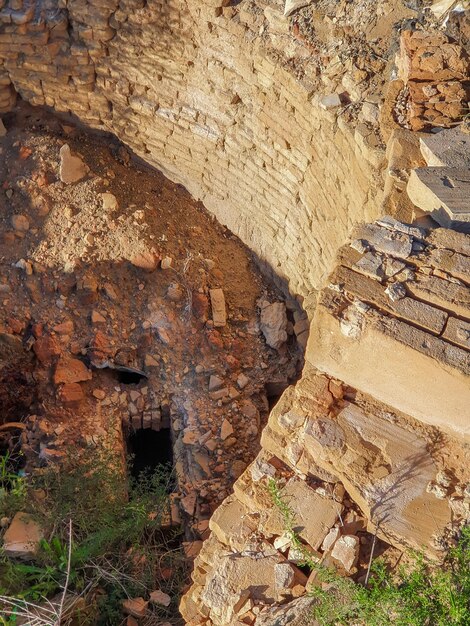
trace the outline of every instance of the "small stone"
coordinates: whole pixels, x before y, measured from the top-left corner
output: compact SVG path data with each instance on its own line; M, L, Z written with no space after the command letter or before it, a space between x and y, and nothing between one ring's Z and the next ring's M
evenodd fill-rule
M209 390L210 392L218 390L222 388L224 384L224 381L219 377L215 375L211 375L209 381Z
M48 335L37 338L33 345L33 350L36 356L40 363L45 364L50 364L53 360L53 359L61 354L61 349L57 339Z
M167 256L168 257L164 257L161 262L161 269L166 270L166 269L170 269L172 266L173 261L172 258Z
M276 564L274 568L275 584L276 588L280 590L286 589L290 589L293 585L295 580L295 573L290 563L285 562Z
M63 359L57 364L54 376L54 382L56 385L60 384L75 383L90 380L92 377L92 372L87 368L83 362L77 359Z
M12 226L15 231L25 232L29 230L30 224L28 219L25 215L17 214L12 216L11 221Z
M149 251L136 254L129 259L130 263L136 267L143 269L150 272L154 271L157 267L160 260L157 254Z
M346 535L341 537L336 541L331 554L332 558L341 563L346 572L350 572L356 563L359 553L359 538L353 535Z
M226 419L224 419L224 420L221 427L220 436L223 441L233 434L234 431L232 426L230 422Z
M60 150L60 179L64 184L69 184L77 182L86 176L88 168L80 157L71 154L70 148L68 144L64 144Z
M209 392L210 398L215 401L221 400L227 396L228 396L229 392L228 387L224 387L220 389L212 392Z
M167 295L168 299L174 302L180 302L184 297L184 292L183 288L180 284L176 282L172 282L168 287L166 295Z
M219 288L215 289L210 289L210 295L212 311L212 315L214 327L222 327L226 325L227 319L225 298L223 290Z
M4 137L7 133L7 131L1 118L0 119L0 137Z
M54 332L61 335L70 335L73 333L74 329L74 324L72 320L67 320L62 323L57 325L53 327Z
M170 605L171 601L171 597L167 594L163 592L160 590L156 590L150 593L150 601L151 603L161 605L167 607Z
M59 395L61 402L67 405L72 405L80 403L84 398L84 394L81 387L79 383L67 383L62 386L60 390Z
M94 237L95 236L91 233L87 233L84 238L86 244L91 245L93 245L95 240Z
M321 98L319 103L321 108L328 110L333 109L339 107L343 104L339 95L337 94L330 94Z
M406 289L402 283L391 283L385 290L385 292L388 296L391 301L397 301L404 298L407 294Z
M161 364L150 354L146 354L144 361L145 366L148 367L157 367Z
M365 121L373 125L377 124L379 121L380 112L378 106L372 103L364 102L361 112L363 117Z
M106 394L104 390L98 389L94 389L92 393L92 394L96 399L100 400L104 400L106 396Z
M118 299L118 295L114 287L111 283L105 283L103 287L103 290L105 294L109 299L113 301L117 301Z
M287 316L285 303L281 302L270 303L266 301L262 301L259 305L261 310L260 317L260 327L268 346L277 350L286 342L288 337L287 332Z
M94 324L102 324L106 323L106 319L102 314L95 310L93 310L91 314L91 322Z
M142 618L146 615L149 602L144 600L141 596L137 598L129 599L122 601L123 610L125 614L130 615L136 618Z
M101 193L102 208L107 211L113 211L117 209L118 207L118 202L114 194L107 192L103 193Z
M32 275L33 273L33 267L31 262L25 260L25 259L21 259L13 265L17 268L21 269L28 275Z
M245 374L241 373L237 378L237 384L240 389L243 389L249 384L250 380Z
M339 528L332 528L327 535L322 543L321 548L324 552L330 551L334 546L334 545L340 536L340 532Z

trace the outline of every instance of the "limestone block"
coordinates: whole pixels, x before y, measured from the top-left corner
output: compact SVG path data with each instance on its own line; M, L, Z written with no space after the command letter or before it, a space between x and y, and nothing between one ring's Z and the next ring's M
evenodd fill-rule
M453 343L468 349L470 349L470 322L465 321L454 317L449 317L443 337L447 340Z
M295 523L295 530L314 550L318 549L338 518L342 511L342 505L331 498L324 497L309 487L305 481L294 477L281 489L281 496L293 512ZM278 508L274 508L266 521L262 522L262 529L269 535L281 535L285 530L285 523Z
M315 451L321 463L328 467L334 467L341 477L347 490L360 505L371 521L372 529L376 526L392 541L404 541L411 546L429 545L450 520L451 513L447 502L436 498L426 491L428 483L435 476L437 469L432 458L427 451L426 442L415 433L404 429L386 418L386 411L376 414L368 412L350 403L331 421L327 431L317 428L317 420L313 419L305 428L305 444ZM348 448L344 449L341 442L348 440ZM321 423L327 423L327 418L321 418ZM419 465L419 473L415 468Z
M421 152L428 166L447 167L459 169L466 168L470 168L470 134L462 132L461 127L458 126L452 129L446 129L434 134L424 134L420 136L420 146Z
M448 315L443 311L427 304L406 296L393 302L387 295L384 286L374 280L370 279L344 267L339 266L332 275L331 281L342 286L348 294L389 313L395 316L413 323L436 334L440 334L447 320Z
M23 558L27 559L32 558L36 555L40 542L44 535L40 526L26 513L18 512L15 515L9 527L6 531L3 538L3 548L6 556L14 558Z
M357 227L354 231L353 238L365 241L378 252L396 257L402 259L406 259L411 255L413 239L411 235L397 230L392 230L382 227L377 224L369 224Z
M347 335L343 333L341 321L336 315L334 305L336 294L330 293L331 299L327 301L325 292L317 309L310 336L307 351L307 360L321 370L425 423L437 426L448 432L466 439L470 439L470 427L467 416L470 403L470 366L468 353L401 321L380 316L367 316L358 336ZM337 307L343 306L338 299Z
M437 249L430 252L427 257L432 265L435 266L437 270L443 271L455 278L460 280L465 283L469 280L470 272L470 257L458 253L450 250Z
M439 248L443 248L457 252L470 257L470 237L462 233L444 228L436 228L429 233L428 238L429 243Z
M417 299L425 301L442 308L466 319L470 319L470 291L466 286L446 280L438 276L417 274L415 280L407 282L407 290Z
M428 168L419 168L412 171L407 186L407 193L411 200L416 206L429 213L440 225L450 228L464 229L466 232L470 232L470 170L444 167L430 167Z
M241 550L246 543L248 538L257 529L259 514L253 512L236 498L231 496L222 503L214 513L210 519L209 524L210 528L221 542L235 550Z
M241 553L231 553L219 556L217 566L208 574L206 584L201 594L201 601L208 607L210 617L214 624L221 626L229 624L248 599L262 601L267 604L271 604L280 598L279 591L276 586L276 565L286 560L267 543L256 551L250 551L250 556L245 556Z

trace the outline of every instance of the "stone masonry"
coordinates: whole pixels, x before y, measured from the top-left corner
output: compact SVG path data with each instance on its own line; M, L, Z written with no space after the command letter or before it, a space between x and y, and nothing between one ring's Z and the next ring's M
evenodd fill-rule
M210 520L211 533L195 561L192 586L181 602L181 612L190 626L273 625L279 617L301 625L313 601L308 595L309 586L320 584L314 569L308 578L297 568L299 552L290 539L269 489L274 480L293 514L299 538L314 561L351 575L359 571L366 530L398 548L426 549L428 555L438 559L447 536L470 517L470 500L467 494L468 469L455 463L463 451L456 442L468 439L468 407L470 403L470 303L467 289L470 236L440 228L430 233L386 217L373 224L357 227L351 244L340 249L336 267L320 297L310 334L302 380L286 391L270 415L268 424L262 433L262 451L234 485L234 494L225 500ZM446 459L441 450L455 446L452 459ZM451 432L450 439L437 426Z
M7 0L0 12L0 108L5 112L11 104L12 85L22 98L36 105L47 105L63 113L71 112L90 126L112 132L143 158L183 185L254 251L261 262L289 283L291 290L304 296L321 287L335 254L354 222L376 218L381 184L376 172L383 162L383 152L368 141L368 127L352 130L337 113L323 110L315 101L313 84L299 82L256 41L255 15L236 7L227 7L223 0L186 1L94 0L29 1Z

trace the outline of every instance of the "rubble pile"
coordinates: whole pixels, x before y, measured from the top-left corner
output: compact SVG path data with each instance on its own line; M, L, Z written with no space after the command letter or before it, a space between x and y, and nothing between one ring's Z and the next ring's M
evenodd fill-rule
M2 174L0 252L2 258L0 338L1 394L16 380L9 375L22 364L29 364L21 375L34 383L34 398L28 395L2 414L2 422L15 422L28 473L38 466L65 459L69 449L107 446L119 456L133 432L170 429L178 481L173 521L185 520L188 554L205 533L208 518L231 489L231 485L255 455L273 394L278 395L296 378L302 352L296 332L305 346L305 315L297 302L289 301L266 283L254 266L247 251L228 231L217 225L185 193L160 175L117 162L104 144L81 137L81 154L70 148L72 130L67 126L67 143L62 136L65 128L45 113L28 126L20 112L0 145L4 167ZM275 310L277 315L262 315L266 308Z

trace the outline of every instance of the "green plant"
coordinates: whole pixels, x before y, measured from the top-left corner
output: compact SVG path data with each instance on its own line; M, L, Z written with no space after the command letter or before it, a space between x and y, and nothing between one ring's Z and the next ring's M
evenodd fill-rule
M0 458L0 517L9 517L21 509L25 499L26 493L26 485L25 478L19 475L11 469L15 460L9 451Z
M99 612L98 623L104 626L118 624L122 598L144 595L157 586L176 593L174 580L183 581L183 558L178 541L178 530L164 527L169 515L168 491L172 480L171 468L163 467L152 473L141 474L137 480L129 476L124 465L113 455L91 449L81 453L69 451L68 462L60 467L52 466L32 475L25 483L26 496L23 510L32 514L46 531L46 538L42 540L34 564L14 562L0 553L0 596L14 600L25 610L24 602L39 603L55 594L64 597L67 589L78 597L85 595L89 598L99 589L95 604ZM175 575L167 584L158 580L163 566L173 567ZM79 623L88 623L85 617Z
M313 561L294 530L295 521L293 512L284 499L276 481L270 480L269 489L274 504L282 515L287 535L301 556L299 564L317 570L320 586L312 587L309 592L316 599L311 616L321 626L470 626L470 526L463 527L457 544L449 549L440 567L425 561L423 554L410 554L409 564L392 573L383 560L377 559L372 565L367 587L356 583L351 579L339 576L334 569L324 567Z

